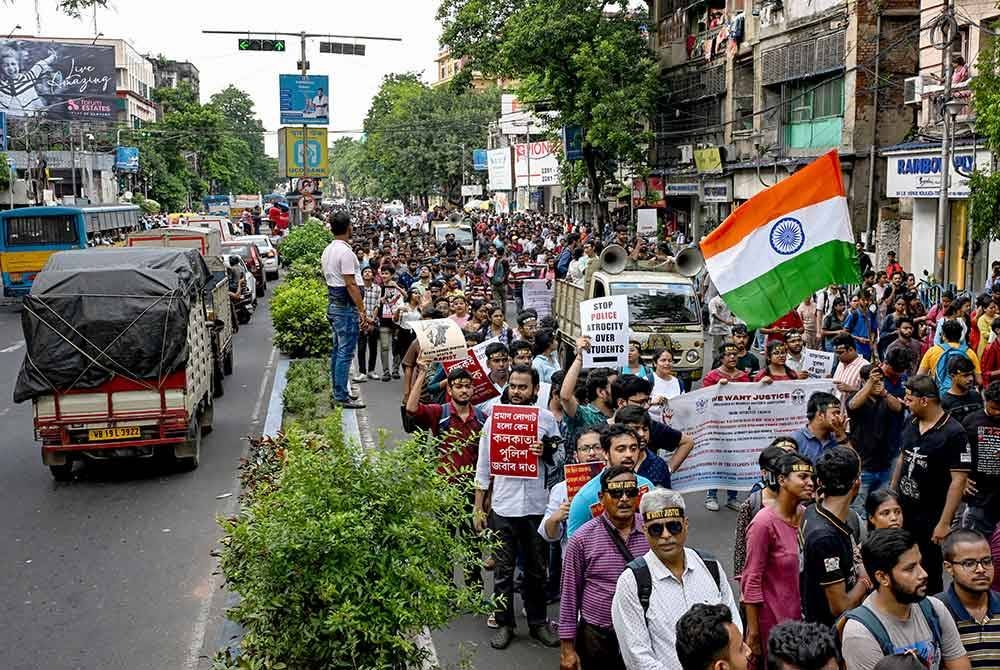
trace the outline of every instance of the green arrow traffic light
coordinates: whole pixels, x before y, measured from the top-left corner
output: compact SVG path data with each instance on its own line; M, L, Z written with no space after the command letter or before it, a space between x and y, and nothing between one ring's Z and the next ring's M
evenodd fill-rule
M250 48L250 43L249 39L242 39L238 41L238 49L242 51L249 50Z
M275 40L273 43L273 51L285 51L285 40Z

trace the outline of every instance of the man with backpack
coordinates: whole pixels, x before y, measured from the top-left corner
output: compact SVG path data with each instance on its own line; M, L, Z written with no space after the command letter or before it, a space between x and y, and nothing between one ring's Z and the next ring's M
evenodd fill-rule
M969 670L970 664L954 621L941 601L926 597L929 577L921 564L921 551L914 536L906 530L889 528L873 530L861 548L863 564L877 588L859 607L849 610L842 621L842 648L847 670L872 670L883 657L901 653L913 653L928 670Z
M975 381L978 386L982 382L980 362L975 351L962 341L962 324L955 320L947 320L941 326L943 344L932 346L924 355L919 365L918 374L930 374L937 384L942 397L949 391L952 382L949 367L950 361L955 358L962 357L968 358L973 364Z
M641 498L640 507L650 551L630 563L618 579L611 609L612 618L626 668L630 670L675 670L681 666L676 651L677 623L693 603L720 604L727 606L732 614L732 620L742 633L743 629L737 605L724 570L715 558L685 546L689 528L684 499L680 494L668 489L654 489Z
M470 476L477 462L479 437L486 418L484 413L470 404L473 392L473 378L466 369L455 368L448 374L446 383L451 399L447 404L425 404L420 402L421 384L413 384L407 399L406 412L416 426L427 430L436 437L442 437L440 470L454 477L460 469L465 468ZM418 379L426 372L425 364L417 363L416 374Z
M503 309L505 308L507 298L506 295L507 284L510 272L510 265L506 258L506 250L502 247L497 250L497 254L492 266L490 278L494 303Z

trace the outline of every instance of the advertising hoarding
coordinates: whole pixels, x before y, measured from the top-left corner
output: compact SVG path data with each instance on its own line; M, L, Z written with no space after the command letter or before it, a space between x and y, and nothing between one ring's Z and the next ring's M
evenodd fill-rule
M16 38L18 39L0 39L0 58L4 64L0 71L0 106L10 118L39 117L61 120L96 119L113 119L115 114L116 76L114 48L110 46L64 43Z
M528 186L535 187L550 186L559 184L560 172L558 158L559 142L540 141L536 142L514 144L515 159L516 187Z
M115 170L127 173L137 173L139 170L139 149L136 147L124 147L120 146L116 147L115 158Z
M278 145L279 176L287 178L316 177L327 177L329 173L328 159L327 128L307 128L308 134L304 136L304 128L279 128Z
M512 172L511 147L493 149L488 151L488 188L492 191L507 191L512 189Z
M487 154L487 150L483 149L473 150L473 170L478 171L483 171L487 170L488 163Z
M280 123L290 125L329 125L330 88L327 75L311 75L281 74L279 78Z

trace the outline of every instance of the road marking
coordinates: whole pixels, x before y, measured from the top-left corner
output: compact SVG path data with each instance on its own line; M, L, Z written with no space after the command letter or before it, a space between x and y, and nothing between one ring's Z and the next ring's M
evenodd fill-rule
M201 664L201 658L213 602L213 595L219 592L225 581L217 561L208 579L208 587L204 592L194 624L191 642L183 670L197 670ZM277 355L277 349L272 348L268 362L263 371L261 387L251 419L251 423L257 423L263 402L264 393ZM223 516L227 517L236 514L239 502L238 496L232 496L225 499ZM234 474L231 491L240 491L240 474L238 468ZM249 449L249 440L241 453L241 459L246 459Z
M22 348L25 344L25 340L19 340L12 345L0 350L0 353L11 353L16 351Z
M263 403L268 380L272 369L273 369L277 353L277 348L272 348L270 356L263 375L258 396L251 417L251 424L255 424L259 423L259 419Z

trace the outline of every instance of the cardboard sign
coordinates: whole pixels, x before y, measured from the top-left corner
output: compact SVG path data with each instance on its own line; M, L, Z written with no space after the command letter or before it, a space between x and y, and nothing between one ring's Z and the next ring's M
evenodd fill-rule
M657 209L639 209L637 212L637 218L636 231L638 236L643 237L650 237L656 235L658 226L657 213Z
M412 325L421 349L420 358L421 362L440 362L461 360L466 357L467 351L465 338L458 324L450 318L444 319L422 320L415 321Z
M811 378L828 378L832 376L833 371L836 361L836 354L832 352L828 352L805 348L803 350L802 371L808 373Z
M538 424L539 408L532 406L496 405L492 408L490 432L490 475L495 476L526 478L536 478L539 473L538 456L531 451L531 446L538 442Z
M552 311L553 289L553 281L544 279L525 279L523 282L523 303L525 309L535 309L539 318L551 315Z
M606 465L604 461L594 461L593 462L566 464L564 467L564 473L567 486L567 490L568 500L571 502L580 489L596 476L600 474Z
M488 377L488 369L485 362L485 353L482 349L482 344L468 351L468 355L464 359L453 361L446 361L442 363L447 375L455 368L465 369L473 376L473 394L470 401L474 406L500 395L500 391Z
M591 344L589 351L584 352L583 366L587 368L598 367L610 367L619 368L628 364L629 314L627 296L621 295L594 299L581 302L580 306L582 334L590 338Z

